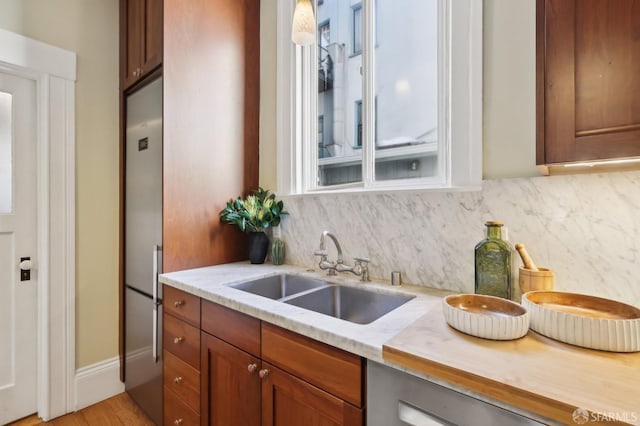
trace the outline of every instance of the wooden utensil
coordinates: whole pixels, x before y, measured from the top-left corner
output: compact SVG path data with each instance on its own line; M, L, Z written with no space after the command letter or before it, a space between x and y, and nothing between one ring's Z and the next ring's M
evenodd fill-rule
M515 248L518 252L521 257L522 260L525 268L534 271L538 271L539 269L534 263L528 253L523 243L516 243Z

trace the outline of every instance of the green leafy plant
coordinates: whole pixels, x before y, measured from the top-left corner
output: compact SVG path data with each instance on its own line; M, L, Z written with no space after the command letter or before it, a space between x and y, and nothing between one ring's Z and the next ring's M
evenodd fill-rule
M231 199L220 213L221 221L233 224L239 227L242 232L261 232L270 227L278 226L281 220L281 216L288 214L283 208L283 201L276 201L275 195L269 191L259 187L250 195L244 200L238 197L235 200Z

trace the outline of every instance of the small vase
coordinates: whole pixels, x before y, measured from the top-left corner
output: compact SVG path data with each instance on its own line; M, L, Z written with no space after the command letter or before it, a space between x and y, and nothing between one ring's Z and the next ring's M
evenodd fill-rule
M275 237L272 243L272 252L271 250L272 257L271 257L273 265L282 265L284 261L284 249L285 251L284 243L282 239Z
M269 244L269 240L267 235L263 232L253 232L249 234L249 259L252 264L263 264L265 260L268 250Z

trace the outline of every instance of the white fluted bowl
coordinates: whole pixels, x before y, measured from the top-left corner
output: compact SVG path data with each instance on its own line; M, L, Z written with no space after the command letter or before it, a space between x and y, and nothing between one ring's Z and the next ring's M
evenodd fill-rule
M492 296L473 294L449 295L443 299L443 311L446 322L452 327L462 332L474 336L494 340L511 340L520 338L527 334L529 326L529 315L525 308L515 302Z
M545 336L570 344L587 348L615 352L640 352L640 309L614 300L579 294L550 291L534 291L523 294L522 304L531 314L531 329Z

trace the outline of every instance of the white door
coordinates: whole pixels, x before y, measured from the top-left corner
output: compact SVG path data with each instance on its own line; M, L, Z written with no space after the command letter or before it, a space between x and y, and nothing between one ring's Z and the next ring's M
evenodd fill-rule
M33 81L0 72L0 425L34 413L37 409L36 392L37 302L36 214L36 85ZM30 280L21 280L20 259L29 257L35 267L30 271ZM23 267L29 266L23 262Z

